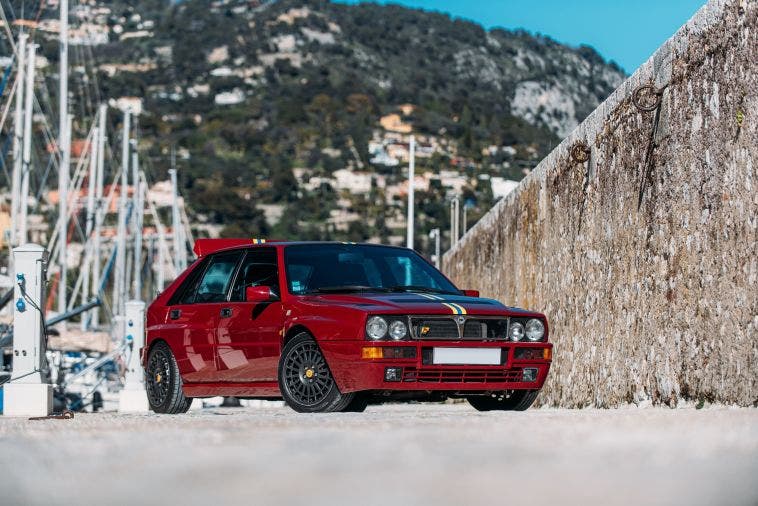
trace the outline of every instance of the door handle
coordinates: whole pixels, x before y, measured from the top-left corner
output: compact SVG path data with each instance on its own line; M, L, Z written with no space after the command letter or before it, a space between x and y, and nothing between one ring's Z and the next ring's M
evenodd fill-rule
M220 312L220 317L223 318L227 318L232 316L232 309L230 308L222 308Z
M181 310L177 309L171 309L169 315L170 319L174 320L178 319L181 315Z

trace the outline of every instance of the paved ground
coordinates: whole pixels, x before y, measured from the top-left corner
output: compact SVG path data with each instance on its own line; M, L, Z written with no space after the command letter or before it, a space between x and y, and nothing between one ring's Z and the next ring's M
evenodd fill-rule
M213 504L391 505L552 504L645 504L758 505L758 409L677 409L561 410L539 409L521 413L479 413L465 405L398 405L373 407L363 414L298 415L286 408L203 409L182 416L82 414L69 421L31 421L0 418L0 504Z

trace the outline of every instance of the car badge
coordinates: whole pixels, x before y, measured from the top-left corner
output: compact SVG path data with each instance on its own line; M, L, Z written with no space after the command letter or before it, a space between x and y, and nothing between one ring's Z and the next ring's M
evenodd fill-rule
M427 334L430 330L430 327L426 326L423 326L421 329L421 334L422 336Z
M456 320L459 325L463 325L465 322L465 317L461 316L458 316L456 319Z

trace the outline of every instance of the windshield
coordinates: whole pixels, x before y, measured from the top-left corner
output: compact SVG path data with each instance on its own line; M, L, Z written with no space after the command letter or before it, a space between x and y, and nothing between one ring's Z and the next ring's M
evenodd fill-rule
M413 251L400 248L369 245L339 244L309 244L286 246L285 251L286 274L290 293L296 294L321 293L343 293L367 291L391 292L418 291L460 294L456 287L432 266Z

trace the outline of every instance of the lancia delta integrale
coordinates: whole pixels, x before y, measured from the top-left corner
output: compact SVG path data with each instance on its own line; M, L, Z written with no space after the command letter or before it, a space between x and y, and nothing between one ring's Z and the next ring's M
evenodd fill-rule
M197 240L197 260L150 305L146 319L146 343L141 354L150 406L157 413L180 413L188 410L193 398L217 396L262 399L282 398L293 409L300 412L361 411L370 403L391 400L441 400L464 397L477 410L524 410L533 403L546 378L551 364L552 346L548 341L548 325L544 314L509 307L497 301L479 297L476 291L459 289L425 259L410 249L366 244L244 241L243 240Z

